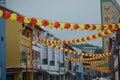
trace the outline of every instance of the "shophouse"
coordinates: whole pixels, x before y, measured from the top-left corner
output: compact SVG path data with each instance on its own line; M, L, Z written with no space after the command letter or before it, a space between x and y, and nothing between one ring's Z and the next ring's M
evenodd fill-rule
M33 80L33 75L32 71L33 73L32 64L32 27L30 27L30 26L23 23L21 23L17 21L13 21L9 19L2 19L3 21L2 25L4 22L5 24L3 25L7 25L5 26L6 30L6 39L3 37L2 36L1 40L6 40L6 65L7 71L6 70L7 75L5 76L7 76L7 80L12 80L10 79L17 80L24 80L28 79ZM13 11L7 9L1 6L0 8L2 11L6 11L13 12ZM5 59L4 56L3 58Z

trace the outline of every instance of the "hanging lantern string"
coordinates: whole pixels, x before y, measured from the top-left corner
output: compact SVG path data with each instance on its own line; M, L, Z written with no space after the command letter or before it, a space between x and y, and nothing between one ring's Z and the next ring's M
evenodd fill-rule
M105 36L109 35L115 32L115 30L111 29L107 30L106 30L102 32L89 36L81 38L74 39L70 40L48 40L40 37L40 38L37 39L40 41L44 41L44 39L47 43L56 44L74 44L75 43L88 41L99 38Z
M69 57L65 57L65 61L66 60L74 62L85 63L92 65L90 66L97 66L102 65L109 62L108 60L96 61L86 61L85 58L79 59Z
M78 29L83 30L91 30L89 31L94 30L100 30L113 29L120 28L120 23L116 24L81 24L73 23L65 22L61 22L49 20L44 19L40 18L36 18L27 16L24 16L16 13L12 11L8 11L7 9L7 11L3 10L0 9L0 17L2 17L6 19L9 19L13 21L23 22L24 23L34 25L47 27L54 28L58 29L57 28L63 29L78 30Z
M95 70L100 72L109 73L112 71L108 68L110 67L98 67L88 66L84 66L82 67L90 69Z
M86 53L78 52L65 48L58 46L57 45L48 43L45 39L41 41L41 40L38 39L38 42L41 42L47 45L57 49L60 50L65 51L63 52L67 52L71 54L82 56L86 56L98 58L102 58L106 57L111 56L111 53L99 54L90 54Z

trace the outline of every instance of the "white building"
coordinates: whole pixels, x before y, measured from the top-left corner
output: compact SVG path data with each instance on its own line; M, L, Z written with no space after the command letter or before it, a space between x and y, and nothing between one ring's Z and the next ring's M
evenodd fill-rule
M82 51L83 51L89 54L90 52L90 54L94 54L96 47L83 47Z
M43 30L36 27L35 28L34 30L36 31L34 33L36 34L34 35L32 43L33 43L33 64L34 68L38 69L39 70L44 72L46 72L41 74L43 75L38 77L42 79L39 80L45 80L49 79L47 80L54 80L52 79L57 80L59 79L60 80L64 80L65 75L64 64L64 55L63 51L58 50L43 43L39 42L38 44L37 39L39 37L40 37L51 40L58 39L53 35L51 34L46 31ZM61 46L62 48L62 45L58 45Z
M75 71L77 80L82 79L83 80L83 73L84 75L83 68L83 64L79 62L75 62L74 65L75 63ZM78 52L83 52L81 50L75 47L73 47L74 50ZM74 58L77 58L82 59L84 57L82 56L75 55Z
M69 61L65 61L64 58L66 56L68 56L73 57L74 55L66 53L63 51L56 49L45 44L37 41L37 38L41 37L49 40L60 40L54 36L47 31L44 30L40 28L35 26L34 29L34 34L32 44L32 58L33 68L39 71L37 72L39 73L35 73L35 75L34 79L37 80L65 80L69 79L70 80L74 80L74 73L73 75L74 69L76 65L80 67L80 68L77 69L78 72L81 72L81 65L80 65L77 63ZM68 45L64 45L60 44L58 46L64 47L70 49L74 50L73 48ZM39 74L40 72L40 76Z
M96 75L95 71L90 69L85 68L83 69L84 73L84 79L87 80L90 78L95 76ZM96 47L83 47L82 51L83 53L94 54ZM88 65L89 66L88 64L84 63L82 64L84 65ZM86 58L90 58L88 57L83 57Z
M0 5L5 7L6 5L6 0L0 0Z

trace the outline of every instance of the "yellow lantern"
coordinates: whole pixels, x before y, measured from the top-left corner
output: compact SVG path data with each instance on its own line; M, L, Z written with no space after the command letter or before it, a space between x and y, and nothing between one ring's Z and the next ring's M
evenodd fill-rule
M31 20L31 18L27 16L25 17L24 18L24 23L29 24Z
M10 15L10 19L13 21L17 20L17 14L13 13Z
M0 11L0 17L4 16L3 15L3 11L1 9Z

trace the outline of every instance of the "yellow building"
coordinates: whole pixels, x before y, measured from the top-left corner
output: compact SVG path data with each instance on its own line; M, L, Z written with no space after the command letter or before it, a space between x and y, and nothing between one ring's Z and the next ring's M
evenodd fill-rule
M10 19L6 19L6 59L7 75L7 80L26 80L26 78L30 80L33 80L33 75L32 60L32 31L33 31L31 27L30 29L30 27L23 24L17 21L11 21Z

